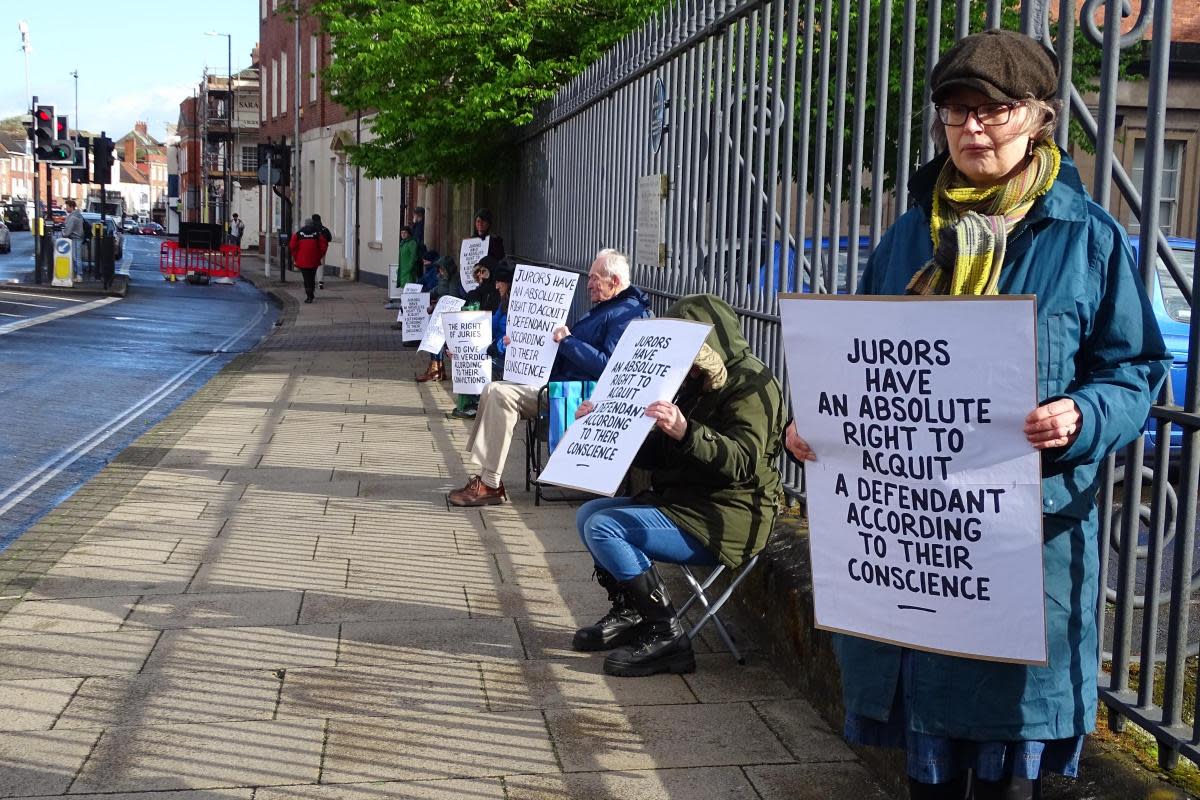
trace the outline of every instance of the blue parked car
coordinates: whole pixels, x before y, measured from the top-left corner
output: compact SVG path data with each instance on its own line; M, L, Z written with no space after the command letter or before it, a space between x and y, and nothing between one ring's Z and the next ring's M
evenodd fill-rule
M1191 308L1162 259L1158 258L1153 287L1148 294L1156 319L1165 342L1173 357L1170 378L1175 404L1181 404L1185 396ZM1189 280L1193 280L1194 273L1196 240L1168 236L1168 242L1179 265ZM1182 430L1176 425L1171 432L1171 451L1178 451L1182 444ZM1156 431L1154 425L1148 423L1147 450L1152 452L1156 444ZM1139 237L1131 235L1130 239L1136 260L1139 254L1141 242Z
M795 247L788 246L786 276L781 276L781 262L782 242L774 242L770 263L773 267L770 286L777 293L809 292L811 280L809 261L812 245L812 239L804 239L802 261L804 266L802 275L797 275ZM848 293L847 277L848 250L851 246L849 237L843 236L839 238L836 272L837 287L836 292L840 294ZM859 236L858 241L859 254L858 263L859 275L865 269L868 257L871 251L869 236ZM759 287L768 287L768 269L765 256L770 243L762 242L763 257L760 261L759 276ZM821 238L823 254L828 258L830 241L828 238Z

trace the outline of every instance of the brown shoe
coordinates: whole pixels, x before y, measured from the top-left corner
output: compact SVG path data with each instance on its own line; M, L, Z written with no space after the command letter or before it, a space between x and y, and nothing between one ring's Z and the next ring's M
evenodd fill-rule
M472 477L464 488L452 491L448 495L449 504L460 507L474 507L501 504L507 499L506 491L502 482L499 487L494 489L483 483L481 477L477 475Z
M426 372L416 378L417 382L439 381L444 379L443 371L440 362L431 361Z

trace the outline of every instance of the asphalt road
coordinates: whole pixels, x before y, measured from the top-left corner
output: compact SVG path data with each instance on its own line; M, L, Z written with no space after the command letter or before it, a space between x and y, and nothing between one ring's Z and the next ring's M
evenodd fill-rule
M277 308L251 284L197 286L164 281L158 271L159 236L127 236L124 256L116 268L130 275L129 295L124 299L14 292L3 285L30 271L32 245L29 233L14 233L12 254L0 256L0 407L0 551L8 546L37 520L69 496L139 436L195 392L237 354L253 348L273 327Z

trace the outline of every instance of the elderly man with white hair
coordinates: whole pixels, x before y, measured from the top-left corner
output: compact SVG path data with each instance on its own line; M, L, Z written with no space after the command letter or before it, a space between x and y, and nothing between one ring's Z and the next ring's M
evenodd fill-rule
M571 325L560 326L552 332L559 349L550 376L551 381L596 381L603 371L612 352L629 322L650 315L650 302L646 294L630 285L630 268L627 258L615 249L604 249L598 253L588 272L587 291L593 306L589 312ZM533 419L537 413L538 388L505 381L488 383L481 395L474 427L466 446L479 471L463 488L450 492L448 498L451 505L467 507L501 504L507 497L501 476L518 419Z

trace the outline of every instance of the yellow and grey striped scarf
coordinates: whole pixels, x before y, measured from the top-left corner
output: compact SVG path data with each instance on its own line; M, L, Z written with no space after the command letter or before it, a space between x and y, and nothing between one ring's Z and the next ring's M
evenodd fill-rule
M935 183L931 227L934 257L914 275L905 291L911 295L993 295L998 293L999 276L1004 259L1007 237L1033 206L1036 199L1047 192L1057 177L1061 163L1059 149L1052 143L1044 142L1034 148L1032 159L1026 169L1003 184L983 189L971 187L948 158Z

